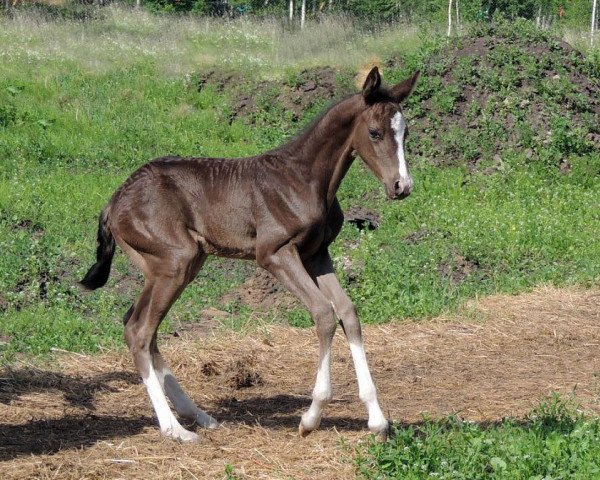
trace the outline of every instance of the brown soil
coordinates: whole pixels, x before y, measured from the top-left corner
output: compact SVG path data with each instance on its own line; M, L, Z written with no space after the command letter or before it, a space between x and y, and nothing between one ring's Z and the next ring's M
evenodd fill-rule
M291 113L291 121L296 122L302 119L309 108L316 104L332 99L340 90L336 80L338 72L330 67L324 67L304 70L297 75L292 82L283 83L276 81L265 80L252 85L247 84L238 74L234 73L213 70L201 73L194 78L195 87L199 92L210 85L218 92L229 91L233 99L230 104L231 110L229 118L230 123L237 119L241 119L245 122L251 124L258 123L257 115L266 108L263 102L269 106L278 105L284 111Z
M227 304L233 302L241 303L250 307L261 311L282 308L286 309L300 306L299 302L270 273L263 269L257 267L252 275L248 277L242 285L222 297L221 304Z
M349 223L353 224L360 230L366 229L370 230L374 230L378 228L380 224L380 215L376 212L363 207L350 207L344 214L344 220Z
M22 363L0 372L0 470L2 479L47 478L224 478L225 464L233 464L242 478L346 479L354 476L351 460L352 446L367 436L365 411L357 397L357 387L344 338L337 333L333 359L334 400L327 409L321 429L302 440L296 431L301 412L308 407L315 370L317 345L314 331L272 326L245 336L229 331L219 331L203 338L184 335L166 340L163 350L178 377L194 399L224 424L214 431L197 430L202 438L198 445L184 445L160 437L148 399L126 352L90 356L64 353L51 365L41 368ZM459 315L424 322L367 326L364 330L370 362L384 411L391 419L408 424L421 421L423 411L434 417L455 413L474 422L522 416L554 390L567 395L576 389L576 398L587 411L600 414L599 384L600 290L541 288L528 295L491 297L464 307ZM341 438L346 438L349 448L342 447Z
M453 284L458 284L460 283L475 273L480 267L479 262L455 253L450 261L441 262L437 268L438 273L443 277L450 280Z

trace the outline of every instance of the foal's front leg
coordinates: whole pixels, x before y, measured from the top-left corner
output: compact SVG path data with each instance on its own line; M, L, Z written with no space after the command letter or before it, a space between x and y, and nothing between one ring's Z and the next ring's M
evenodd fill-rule
M366 358L360 324L354 304L342 288L335 274L332 261L327 250L322 250L320 253L306 262L307 269L325 296L333 305L336 315L342 323L344 331L348 341L357 377L359 389L359 397L366 405L369 417L368 426L371 431L377 434L384 441L387 437L389 425L381 409L377 398L376 389L372 379Z
M285 245L276 252L262 257L258 259L260 264L269 271L304 304L309 311L316 326L319 343L318 369L310 408L302 416L298 432L304 437L319 426L324 407L332 399L331 376L331 346L336 327L333 308L306 271L295 246L291 245Z

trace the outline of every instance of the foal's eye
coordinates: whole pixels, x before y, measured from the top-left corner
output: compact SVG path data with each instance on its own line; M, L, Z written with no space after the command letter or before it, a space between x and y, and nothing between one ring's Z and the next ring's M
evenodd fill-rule
M382 138L382 133L376 129L370 128L369 129L369 135L371 139L378 140Z

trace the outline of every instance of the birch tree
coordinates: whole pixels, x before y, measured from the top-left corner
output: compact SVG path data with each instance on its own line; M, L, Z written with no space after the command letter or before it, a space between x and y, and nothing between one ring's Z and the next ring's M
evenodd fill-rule
M592 10L591 31L590 45L593 46L594 42L594 39L597 27L597 0L593 0Z
M452 6L453 0L449 0L448 9L448 29L447 34L448 38L451 34L452 26Z
M460 26L459 7L459 0L455 0L456 18L456 28L457 32L460 31Z
M293 0L289 0L289 20L292 21L293 19L294 8L294 4Z
M306 11L306 0L302 0L301 7L301 13L300 26L302 30L304 28Z

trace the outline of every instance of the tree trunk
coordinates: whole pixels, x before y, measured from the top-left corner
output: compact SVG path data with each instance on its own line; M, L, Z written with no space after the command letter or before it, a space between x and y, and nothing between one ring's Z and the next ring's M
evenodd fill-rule
M331 12L333 7L333 0L328 0L328 11Z
M449 0L448 15L448 29L447 34L448 38L451 34L452 26L452 0Z
M597 25L597 0L593 0L592 11L591 30L590 45L593 46Z
M306 8L306 0L302 0L301 7L301 13L300 28L303 29L305 24Z
M294 8L294 4L293 0L289 0L289 20L292 21L293 19Z
M456 0L455 2L456 14L456 28L458 32L460 30L460 26L459 7L459 0Z
M141 7L141 0L136 0L136 7L139 8Z

